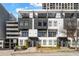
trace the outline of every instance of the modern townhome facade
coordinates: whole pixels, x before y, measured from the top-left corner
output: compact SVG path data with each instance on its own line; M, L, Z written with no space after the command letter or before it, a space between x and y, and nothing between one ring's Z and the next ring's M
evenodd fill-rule
M43 3L42 6L43 9L41 10L32 10L34 11L21 10L19 11L20 15L19 19L18 17L18 23L19 21L18 26L19 24L20 37L18 37L18 42L19 46L24 46L26 43L27 40L29 44L29 47L35 47L38 43L43 47L56 47L58 43L61 47L67 47L69 46L74 47L74 41L71 36L68 35L69 32L67 31L68 29L66 27L70 28L70 31L76 27L76 22L77 22L77 36L79 36L78 32L79 33L78 29L79 25L78 27L79 21L79 10L78 12L79 7L79 3ZM72 28L71 28L66 25L67 24L69 24L66 22L70 22L67 20L72 20L72 22L74 21L75 25L74 24ZM75 34L76 32L74 32L74 36L76 40L76 34ZM76 21L73 20L78 20ZM72 24L72 23L68 23L71 24ZM77 42L79 42L78 40Z
M6 33L6 29L5 31L6 27L6 21L9 20L9 15L8 11L4 8L2 4L0 4L0 48L4 48L4 41L6 38L6 34L5 36Z
M56 47L57 45L57 35L59 31L59 27L61 29L63 29L63 24L62 26L63 22L63 19L58 17L60 17L60 15L57 15L51 11L42 10L40 11L33 11L35 12L31 11L19 11L22 17L23 18L19 18L19 20L18 18L19 24L20 37L18 39L19 46L23 45L22 46L26 43L23 43L27 40L28 40L31 47L33 47L37 45L39 43L40 43L42 47Z

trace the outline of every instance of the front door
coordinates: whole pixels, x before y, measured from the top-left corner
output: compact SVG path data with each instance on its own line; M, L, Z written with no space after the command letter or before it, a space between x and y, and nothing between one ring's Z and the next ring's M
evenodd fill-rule
M69 39L65 38L60 37L62 38L58 38L58 42L61 48L62 47L68 47L68 40Z
M38 40L38 38L28 38L30 39L29 46L32 47L36 47Z

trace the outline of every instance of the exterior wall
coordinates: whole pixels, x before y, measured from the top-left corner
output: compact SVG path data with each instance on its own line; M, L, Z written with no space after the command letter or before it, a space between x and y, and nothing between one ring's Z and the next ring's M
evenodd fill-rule
M0 39L3 40L5 39L5 32L6 34L5 29L6 29L5 25L5 21L8 20L9 20L9 14L1 4L0 5L0 12L1 10L0 15Z
M6 38L6 34L5 36L6 32L6 21L9 20L9 14L6 10L2 5L1 3L0 6L0 40L2 43L0 46L2 46L3 49L3 43Z
M36 12L35 10L34 13L35 15L37 12L37 18L36 15L34 18L30 16L32 19L31 18L32 22L31 20L32 28L30 29L29 27L28 30L29 31L28 35L29 33L28 38L30 37L33 38L31 37L36 37L40 40L41 40L40 44L41 42L41 46L46 47L56 47L57 45L56 46L57 42L57 38L60 37L65 37L66 39L67 35L66 33L68 32L63 28L65 27L64 24L64 18L61 14L61 12L64 13L71 13L75 12L72 10L68 11L70 10L63 11L63 12L59 10L51 10L52 14L53 12L56 13L56 15L55 17L48 17L44 18L38 17L38 12L40 12L41 13L42 12L43 14L43 11L38 11ZM56 30L57 30L57 35L54 37L48 37L48 33L49 30L53 30L51 31ZM38 37L38 33L39 29L41 31L42 30L48 32L46 34L47 36L43 37ZM38 26L38 22L43 22L43 21L47 22L47 26L43 27L45 26ZM70 40L70 46L74 46L72 44L72 39L70 38L67 39ZM54 21L57 21L57 26L54 26ZM53 41L52 42L51 46L50 44L49 46L49 40ZM46 44L44 46L43 41L44 40L46 40ZM26 30L28 29L22 28L22 30ZM51 23L51 27L49 22L49 20ZM45 12L49 12L49 9L48 11L44 11ZM33 16L34 16L33 14L29 14ZM21 39L24 40L24 38ZM28 12L27 10L26 12ZM27 40L26 38L25 40ZM56 12L56 11L57 11L58 12ZM22 19L22 21L23 21L23 20ZM55 12L54 12L54 11L55 11Z
M30 18L19 18L18 22L19 20L19 29L32 29L32 19ZM27 22L27 26L26 27L25 22ZM21 25L22 22L23 25Z
M14 20L15 21L12 20L8 20L10 21L6 21L6 38L4 42L4 48L8 48L13 49L14 47L14 42L16 39L16 43L17 43L19 35L18 24L18 22ZM8 43L7 41L8 39ZM8 45L7 46L7 44L8 44Z
M28 41L28 37L18 37L18 45L20 46L24 46L26 41L27 39ZM22 40L22 44L21 42Z
M35 18L34 21L34 28L37 29L47 29L48 27L48 20L47 18ZM40 23L46 22L47 24L46 26L41 25L43 26L38 26L38 22L42 22Z
M0 45L0 48L3 48L3 45L4 41L2 40L0 40L0 43L3 43L1 44Z
M77 27L79 30L79 19L78 17L77 22L78 27Z
M55 37L39 37L39 40L41 40L41 43L40 43L42 47L56 47L57 46L57 38ZM49 40L52 40L52 44L50 46L49 44ZM46 40L46 44L44 46L43 40ZM56 42L54 42L55 40Z
M46 10L50 9L54 10L52 9L56 10L54 9L62 10L60 9L65 10L65 9L68 10L70 9L72 10L76 9L74 10L79 9L79 7L78 9L79 3L68 3L64 2L66 3L42 3L42 9L48 9Z
M52 18L48 18L48 29L58 29L58 19ZM57 21L57 26L54 26L54 21ZM49 23L50 21L51 23L52 24ZM51 26L50 27L50 25L51 25Z

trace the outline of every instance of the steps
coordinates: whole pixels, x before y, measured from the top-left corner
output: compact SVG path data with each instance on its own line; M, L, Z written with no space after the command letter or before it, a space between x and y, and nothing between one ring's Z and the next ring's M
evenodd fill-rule
M36 47L30 47L26 50L29 52L37 52L37 51Z
M59 51L62 52L70 52L75 50L73 49L71 49L67 47L61 47Z

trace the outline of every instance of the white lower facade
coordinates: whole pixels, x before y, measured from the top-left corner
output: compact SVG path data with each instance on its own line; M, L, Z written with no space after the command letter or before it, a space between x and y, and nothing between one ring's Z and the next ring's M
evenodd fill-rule
M43 47L57 47L57 42L58 44L57 39L58 41L57 37L38 37L39 42L42 48ZM29 37L19 37L18 40L18 45L21 46L25 46L27 40L29 40ZM77 47L75 46L79 47L79 40L77 45L76 46L74 42L76 41L73 41L73 39L69 37L68 40L70 41L68 42L70 47ZM0 46L1 47L3 48L3 41L1 41L0 42L2 42L2 44ZM65 47L67 47L66 45ZM64 40L64 39L63 38L63 40ZM61 47L62 47L62 46L61 45Z
M28 37L19 37L18 40L18 45L20 46L24 46L26 44L26 40L28 40Z
M42 47L56 47L57 45L57 38L55 37L39 37L40 43Z
M57 45L57 38L55 37L38 37L39 42L42 48L43 47L56 47ZM20 46L24 46L26 42L26 40L30 39L27 37L19 37L18 40L18 45Z
M5 41L1 40L0 41L0 48L3 48L3 42Z

